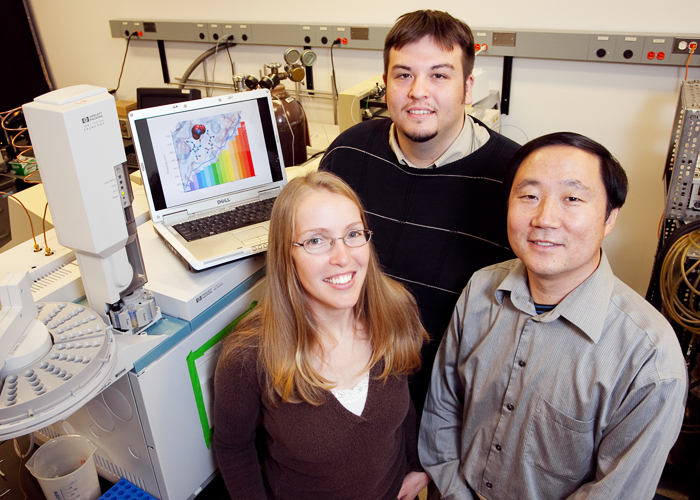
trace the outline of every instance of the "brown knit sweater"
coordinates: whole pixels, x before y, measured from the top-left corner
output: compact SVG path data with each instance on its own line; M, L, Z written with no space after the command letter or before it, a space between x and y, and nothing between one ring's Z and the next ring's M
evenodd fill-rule
M383 367L376 365L371 369L367 400L361 417L351 413L328 391L325 404L315 406L305 403L282 403L274 405L263 394L256 349L239 358L223 354L218 362L215 378L215 423L214 442L217 459L223 478L232 497L252 500L395 500L405 476L410 470L422 471L416 452L417 428L415 412L409 396L406 377L391 377L385 382L376 379ZM259 466L254 441L257 418L267 433L267 446L263 468Z

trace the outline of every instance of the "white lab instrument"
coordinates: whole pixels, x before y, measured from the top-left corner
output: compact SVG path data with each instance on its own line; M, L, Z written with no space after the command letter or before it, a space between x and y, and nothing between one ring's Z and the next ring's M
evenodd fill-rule
M62 245L74 250L81 270L88 303L107 322L111 322L117 330L130 333L139 330L158 318L159 312L152 297L142 289L147 277L140 254L131 204L133 197L125 165L126 161L114 98L102 88L88 85L79 85L50 92L23 106L24 113L59 240Z

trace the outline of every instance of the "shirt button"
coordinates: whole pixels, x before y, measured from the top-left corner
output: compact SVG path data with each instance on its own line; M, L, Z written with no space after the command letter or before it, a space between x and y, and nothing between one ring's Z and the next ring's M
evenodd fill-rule
M497 444L495 447L497 451L502 451L502 448L500 444Z
M487 489L488 488L492 488L492 486L493 486L491 482L486 482Z
M508 403L507 408L509 411L513 411L514 410L514 406L513 404L509 404Z
M518 364L519 364L520 367L524 367L526 366L526 362L522 360L520 360Z

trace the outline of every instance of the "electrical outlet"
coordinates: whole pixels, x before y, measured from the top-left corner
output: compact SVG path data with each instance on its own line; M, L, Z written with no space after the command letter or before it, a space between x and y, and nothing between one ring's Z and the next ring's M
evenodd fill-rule
M589 44L588 59L594 61L602 60L603 61L613 61L615 54L615 47L617 39L615 35L599 35L591 35Z
M210 23L208 27L209 42L215 43L219 42L219 40L223 38L223 25L216 23Z
M671 51L675 54L690 54L690 45L695 42L695 48L694 55L699 53L698 47L700 44L700 38L680 37L674 37L673 50Z
M209 42L209 30L207 30L207 23L194 23L192 26L193 31L192 34L195 42Z

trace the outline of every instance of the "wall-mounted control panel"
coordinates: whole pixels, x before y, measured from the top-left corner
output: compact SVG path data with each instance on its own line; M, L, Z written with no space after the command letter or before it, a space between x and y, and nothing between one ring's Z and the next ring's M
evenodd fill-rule
M473 28L475 42L480 48L487 46L480 54L487 56L508 56L530 58L680 66L685 66L692 48L696 47L689 66L700 67L700 35L613 33L522 30L506 30ZM227 40L237 44L288 46L331 47L336 40L336 47L371 50L382 50L385 38L392 26L320 24L255 23L223 21L110 20L112 38L127 38L135 32L140 39L147 40L218 43Z

